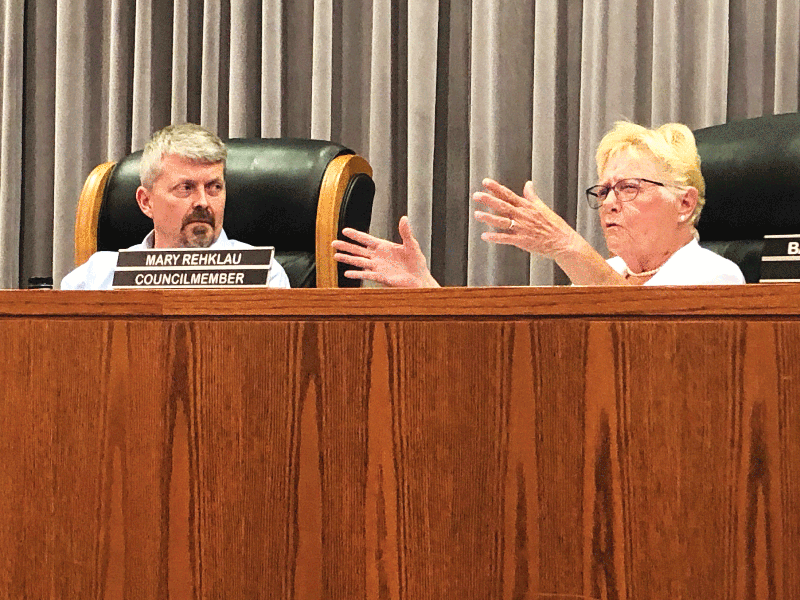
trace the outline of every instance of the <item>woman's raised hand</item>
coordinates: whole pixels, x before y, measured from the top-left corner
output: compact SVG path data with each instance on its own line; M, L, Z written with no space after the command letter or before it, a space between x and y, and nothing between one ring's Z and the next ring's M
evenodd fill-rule
M562 254L575 248L579 237L577 233L558 215L538 198L534 190L532 182L527 182L524 188L523 196L519 196L504 186L491 179L483 179L485 192L476 192L473 196L474 200L493 212L488 212L479 210L475 210L475 218L495 229L482 233L481 238L489 242L514 245L524 250L556 259Z

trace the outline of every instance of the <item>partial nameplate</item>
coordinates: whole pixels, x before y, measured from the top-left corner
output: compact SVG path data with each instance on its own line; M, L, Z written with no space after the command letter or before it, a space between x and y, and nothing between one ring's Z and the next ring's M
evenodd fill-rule
M800 282L800 234L785 234L783 235L765 235L764 249L762 254L760 282Z
M112 284L113 289L150 288L220 288L263 287L267 285L271 264L274 254L274 247L259 247L236 249L170 249L120 250Z

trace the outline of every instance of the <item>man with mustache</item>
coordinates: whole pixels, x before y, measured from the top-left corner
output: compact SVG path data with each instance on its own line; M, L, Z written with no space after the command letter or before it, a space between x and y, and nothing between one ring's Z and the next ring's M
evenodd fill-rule
M129 249L135 250L174 248L199 248L226 249L249 248L248 244L229 239L222 228L226 196L224 173L227 150L223 142L213 133L197 124L169 125L155 133L144 148L140 163L140 184L136 193L136 200L142 212L153 220L153 229L142 242ZM61 289L111 289L118 252L95 252L88 261L65 276L61 283ZM288 278L282 267L273 259L268 282L269 287L289 288Z

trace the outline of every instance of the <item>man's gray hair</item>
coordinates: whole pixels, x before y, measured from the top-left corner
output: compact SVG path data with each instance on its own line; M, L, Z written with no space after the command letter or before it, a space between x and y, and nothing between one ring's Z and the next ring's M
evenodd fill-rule
M161 172L164 155L176 155L199 163L214 164L222 162L224 168L227 155L227 148L217 135L197 124L187 123L186 124L170 125L156 132L146 144L140 162L140 182L143 187L150 189Z

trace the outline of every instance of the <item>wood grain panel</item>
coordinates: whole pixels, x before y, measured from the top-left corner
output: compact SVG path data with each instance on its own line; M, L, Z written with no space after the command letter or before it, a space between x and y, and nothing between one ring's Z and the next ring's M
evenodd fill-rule
M537 410L548 402L541 401L541 385L536 375L540 374L541 355L538 339L525 324L515 324L511 327L503 326L494 333L500 343L498 349L499 370L495 395L500 401L495 403L497 407L497 458L503 478L498 480L498 495L502 494L503 529L498 532L500 555L492 558L499 564L500 588L499 598L529 598L538 591L540 583L540 500L550 483L539 477L539 456L537 445Z
M197 453L196 481L189 480L190 489L197 492L194 530L199 532L200 554L194 565L200 579L200 597L269 597L278 591L285 598L348 598L365 593L365 536L367 405L371 327L349 323L333 323L323 327L314 323L238 323L208 322L189 327L190 397L198 398L189 423L197 428L189 438ZM342 357L330 366L323 361L331 355ZM234 565L230 556L241 556Z
M780 483L778 464L779 403L778 364L774 325L766 323L751 323L746 326L742 372L740 459L737 481L737 517L736 595L740 598L772 598L783 597L783 542L781 533L782 509L780 498Z
M411 289L301 289L287 290L265 289L230 290L138 290L82 291L0 290L0 316L145 317L213 317L282 318L292 320L365 317L389 319L420 318L488 320L555 317L629 318L676 317L800 317L800 299L796 284L754 284L745 286L665 287L506 287Z
M626 577L624 554L624 510L622 498L624 488L624 465L620 460L620 433L621 417L617 400L620 392L617 377L619 371L613 333L607 323L593 323L588 327L585 376L585 411L584 450L583 515L584 569L583 576L584 590L593 597L618 600L627 598L628 581Z
M16 598L14 590L26 590L30 597L91 597L94 591L96 506L98 465L97 422L86 419L75 422L71 417L71 406L59 403L41 404L39 398L60 393L58 378L51 375L61 369L79 371L83 381L101 379L101 367L82 356L64 352L57 355L47 349L50 340L57 339L77 346L80 342L78 334L60 323L0 324L0 354L5 374L2 380L2 399L0 420L3 424L2 447L2 497L0 534L4 551L0 555L0 594ZM55 465L52 456L60 451L65 440L73 436L87 442L72 454L67 464ZM100 412L82 383L76 380L65 392L78 397L96 412ZM86 332L86 337L101 347L104 335L102 325Z
M139 318L7 318L0 321L0 424L0 598L242 598L412 600L455 598L468 600L619 599L789 600L800 596L800 408L800 323L792 319L704 318L634 318L417 319Z
M800 299L796 284L753 284L745 286L655 287L630 286L610 287L574 287L570 286L400 289L386 289L222 290L205 292L201 303L191 290L163 290L163 313L170 315L278 315L303 319L311 315L348 317L409 317L485 319L555 316L570 317L627 317L728 315L739 317L751 315L770 316L777 315L800 316Z
M776 420L778 436L777 445L773 447L773 468L770 472L777 475L777 480L773 487L775 496L779 499L781 508L779 526L782 543L783 580L781 586L784 598L800 598L800 567L796 552L800 545L800 455L798 451L800 432L800 328L796 322L775 322L775 348L778 356L777 375L778 402Z
M504 474L500 460L502 449L498 434L504 430L507 411L491 400L497 397L498 386L503 386L505 364L510 356L510 336L506 325L473 323L451 323L446 329L431 323L415 322L388 326L390 387L397 484L399 598L499 598L502 590L502 539L497 536L503 529Z
M338 321L318 325L317 352L319 379L319 398L318 419L320 452L316 460L321 472L322 561L322 598L360 598L365 596L368 564L374 565L375 559L367 555L367 495L370 460L368 452L373 435L379 439L390 434L390 428L369 430L371 400L374 396L373 387L380 389L388 384L388 373L385 369L377 370L370 365L375 359L375 326L371 323Z
M536 323L522 322L515 325L511 399L512 417L509 423L509 463L517 467L507 475L506 490L513 489L521 474L528 472L535 482L528 495L529 526L526 533L531 559L528 569L531 585L527 593L517 585L505 593L504 598L537 598L542 597L591 598L585 591L583 557L584 553L583 524L584 439L587 419L584 390L595 382L587 384L584 368L586 362L588 323L580 321L541 321ZM522 511L523 503L506 503L506 511L513 514ZM506 557L506 569L514 565L515 574L522 572L518 562Z
M107 323L101 353L97 352L91 343L82 342L72 349L88 361L95 360L102 369L101 377L83 380L69 370L59 372L58 381L80 380L102 409L96 414L78 398L65 395L62 403L73 407L75 420L99 420L102 428L98 441L102 452L96 465L101 481L98 497L98 559L103 568L97 575L98 596L108 599L126 597L166 597L169 590L170 558L174 558L174 520L178 518L169 511L169 491L181 491L185 486L170 485L172 469L171 450L173 446L171 423L174 413L167 397L173 377L168 339L159 323L118 321ZM82 442L73 438L65 440L60 449L66 455L62 460L69 465L69 455ZM72 330L79 331L96 326L96 322L83 322Z
M394 386L398 379L390 374L389 338L393 338L387 331L386 324L375 327L369 363L367 450L367 479L365 516L366 598L378 600L400 599L400 555L398 501L398 473L395 451L397 446L393 420L392 398L396 396Z
M141 452L125 448L129 424L104 401L125 389L125 398L136 397L130 393L137 383L115 375L115 364L124 365L128 356L118 363L120 343L125 347L124 333L115 336L107 323L91 322L79 328L65 321L33 321L24 323L0 322L0 359L7 367L2 396L2 421L12 435L3 435L4 472L10 485L5 485L2 548L17 548L11 563L0 569L0 581L7 597L23 597L17 590L25 590L29 597L102 597L108 580L110 587L119 591L133 581L128 574L137 573L136 584L154 597L158 587L146 585L158 579L158 544L162 522L157 518L149 525L132 516L142 533L129 537L127 529L111 531L109 523L127 525L126 503L139 506L134 496L147 490L148 480L145 472L137 473L137 485L126 488L126 469L136 469ZM149 390L157 393L159 376L149 377ZM159 500L158 487L148 501ZM159 353L146 345L138 350ZM150 430L140 440L153 439ZM140 552L150 541L150 552Z
M197 465L191 487L196 520L191 529L197 534L198 552L192 564L198 575L197 595L202 598L253 597L319 597L319 574L312 578L299 564L315 566L320 562L319 481L318 459L309 464L310 455L319 456L316 417L317 392L314 385L313 344L306 354L306 344L315 342L315 328L295 323L271 324L205 322L173 327L186 327L188 383L194 390L190 411L192 428L191 444ZM300 498L300 491L314 495ZM311 503L314 510L304 508Z
M619 447L613 458L624 478L620 497L624 529L615 539L615 549L624 561L629 595L619 597L733 598L727 583L735 565L726 548L732 548L736 517L731 485L736 472L735 441L740 384L742 332L738 324L730 322L692 323L642 323L614 324L619 432Z

